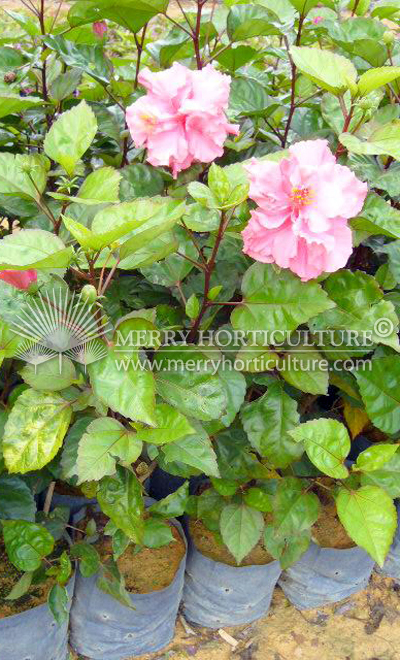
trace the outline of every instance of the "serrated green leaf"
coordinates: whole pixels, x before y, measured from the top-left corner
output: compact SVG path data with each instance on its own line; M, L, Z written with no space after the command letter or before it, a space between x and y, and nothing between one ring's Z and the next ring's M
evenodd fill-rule
M288 433L298 442L302 442L305 450L311 462L320 470L327 475L337 479L342 479L348 477L348 471L344 464L344 460L350 452L351 442L346 427L336 420L330 419L316 419L304 423Z
M94 420L87 428L79 443L76 468L78 476L78 484L87 481L96 481L107 475L114 475L116 466L116 458L129 465L138 459L142 450L142 443L134 432L127 429L119 422L112 418L106 417Z
M99 489L97 494L99 503L102 510L113 522L116 526L124 532L134 543L142 543L144 531L144 521L143 519L144 507L142 487L135 474L125 468L118 466L115 476L105 476L100 482Z
M348 59L333 52L317 48L292 46L290 49L291 56L296 66L302 73L308 77L316 84L334 94L340 94L348 89L348 81L355 83L357 76L357 72L352 62Z
M279 383L269 387L266 393L261 397L243 408L241 415L242 423L251 444L261 456L266 457L275 467L286 467L294 460L300 457L304 449L296 443L288 432L297 425L300 419L297 410L297 403L283 389Z
M341 488L336 498L336 503L339 519L349 535L359 546L365 549L378 564L382 566L393 539L397 524L397 512L392 500L384 490L375 486L363 486L356 491L345 488Z
M400 429L400 391L399 387L400 371L400 356L390 356L371 360L370 368L364 369L361 368L355 372L361 395L367 411L368 415L375 426L386 433L397 433Z
M77 376L73 362L68 358L63 355L61 360L57 357L51 359L43 363L34 366L30 364L25 365L20 372L21 376L26 383L35 390L44 391L59 391L67 388L72 385Z
M72 247L66 247L62 240L57 236L47 231L36 229L24 229L20 231L6 236L0 241L0 268L5 269L12 269L19 270L49 268L62 268L69 265L73 257L73 251Z
M97 120L92 110L83 99L80 104L62 114L52 126L46 136L44 143L44 150L47 156L62 166L69 176L73 176L76 165L91 145L97 131Z
M245 558L258 542L261 536L264 525L264 519L262 513L244 504L228 504L222 510L220 518L220 530L222 538L225 544L234 557L238 565Z
M353 466L353 470L359 470L363 472L369 472L378 470L384 466L394 455L400 445L394 444L379 443L372 446L360 453L357 459L355 466Z
M9 472L19 472L23 473L41 469L54 457L60 448L71 419L72 411L70 404L62 397L55 393L46 393L28 389L19 396L9 415L4 431L3 444L3 455Z
M274 524L275 534L277 538L285 538L297 535L309 530L319 517L320 507L318 498L314 493L306 492L306 486L298 479L290 477L286 477L279 482L276 493L273 499Z
M288 270L282 270L279 274L271 264L256 263L252 265L244 275L242 283L243 300L241 304L237 306L231 316L231 322L235 330L256 333L255 341L261 345L265 342L264 334L268 329L268 333L291 331L321 312L335 306L317 282L303 282Z
M175 408L166 404L159 403L154 410L155 428L145 428L137 430L137 438L142 441L157 445L163 445L180 439L195 432L194 428L186 417Z

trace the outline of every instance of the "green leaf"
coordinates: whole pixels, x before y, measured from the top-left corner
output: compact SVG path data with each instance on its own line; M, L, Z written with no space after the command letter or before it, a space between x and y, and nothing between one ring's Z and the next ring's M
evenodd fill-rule
M219 418L225 413L227 405L227 398L224 386L218 375L213 375L213 366L201 351L191 345L181 345L177 346L171 345L158 351L155 365L157 370L156 375L157 392L171 405L176 407L184 414L206 421Z
M83 577L90 577L96 574L100 569L101 562L99 554L94 546L85 542L76 542L71 547L71 556L80 560L79 567L81 573Z
M288 568L294 563L300 559L302 555L306 552L309 546L311 538L311 534L309 530L297 535L292 535L289 537L277 537L273 525L266 525L264 535L264 544L269 553L280 562L281 568L284 570Z
M107 475L114 475L116 466L116 459L129 464L137 460L142 450L142 443L133 431L130 431L115 419L107 417L94 420L87 428L79 443L77 463L78 484L87 481L96 481Z
M229 48L216 55L215 58L224 68L233 72L240 68L250 61L255 59L257 55L257 51L249 45L240 45L238 46Z
M195 319L199 313L200 309L200 304L199 300L196 296L195 294L192 294L187 301L185 307L185 311L187 316L191 319Z
M102 84L108 84L112 75L112 67L108 59L105 57L103 48L101 44L93 46L84 44L78 44L66 39L60 35L49 35L44 38L44 43L53 50L57 52L60 57L67 65L81 69L89 76Z
M14 331L5 323L0 319L0 366L5 358L14 357L18 351L18 349L23 340L20 336L16 335Z
M189 496L189 481L185 481L183 485L179 487L176 491L165 497L154 504L148 509L148 512L153 515L158 515L166 519L182 516L185 511Z
M309 346L299 344L297 348L293 350L285 350L283 357L278 361L278 367L280 375L291 385L304 392L312 394L327 394L329 381L328 363L318 351ZM325 361L325 368L321 365Z
M208 476L220 477L215 453L210 440L206 433L201 429L195 434L189 435L172 443L163 446L162 449L166 465L168 471L168 463L177 462L199 469Z
M264 519L262 513L244 504L230 504L225 506L222 510L220 518L220 530L223 541L236 560L237 564L241 562L257 544L261 536L264 526Z
M336 498L337 513L341 522L350 537L354 540L356 544L365 549L378 564L382 566L393 539L397 525L397 512L392 500L384 490L375 486L364 486L355 491L345 488L341 488Z
M114 411L132 420L143 422L152 426L157 425L154 417L155 395L155 386L154 375L150 371L142 370L136 359L136 352L129 357L115 347L109 349L107 357L88 366L94 394Z
M51 83L49 86L49 94L52 99L58 103L72 94L78 86L82 77L82 70L78 68L72 68L64 73L60 73Z
M268 10L261 6L250 4L239 4L231 7L227 20L227 32L231 42L246 40L252 37L280 34L280 30L273 23L274 17Z
M231 85L229 108L230 112L236 117L245 116L266 116L270 114L270 111L266 112L269 107L272 112L277 107L276 104L272 104L266 88L256 80L252 78L239 77L233 79Z
M169 544L175 540L172 531L172 526L159 519L150 518L145 521L145 526L143 542L143 546L150 548L158 548Z
M118 568L114 563L108 562L107 566L102 566L102 573L98 579L96 585L100 589L114 598L124 606L134 610L137 609L133 606L130 593L125 588L125 582L123 576L119 573Z
M394 455L400 445L392 444L378 443L380 444L373 445L359 454L355 466L353 466L353 470L358 470L364 472L369 472L378 470L388 462Z
M13 520L9 521L2 521L4 541L7 553L10 560L20 571L36 571L41 565L42 559L52 552L54 547L54 538L44 527L35 523L22 520Z
M144 525L143 517L144 507L142 491L142 487L136 476L131 471L118 465L116 475L103 477L100 483L97 496L102 511L112 520L114 524L126 534L134 543L143 543Z
M221 417L221 421L227 428L231 425L240 409L245 397L247 387L245 377L240 372L229 369L224 369L222 366L217 373L224 386L227 400L226 413Z
M185 212L185 204L176 200L169 200L164 197L164 201L159 206L156 212L147 222L132 230L130 237L122 245L120 251L121 261L138 251L149 246L149 240L152 244L156 238L170 230L175 225Z
M35 365L29 364L25 365L20 372L21 376L26 383L35 390L44 391L59 391L68 388L76 380L76 371L73 362L68 358L62 355L61 363L58 357L52 358L46 362Z
M69 265L73 256L73 251L72 247L66 247L61 239L57 236L47 231L36 229L24 229L18 232L7 235L0 242L0 269L12 269L19 270L49 268L62 268Z
M177 440L191 434L195 433L195 430L187 418L175 408L166 404L160 403L155 407L154 416L156 428L146 428L138 429L136 437L141 441L157 445L163 445Z
M3 455L9 472L19 472L24 473L41 469L56 455L61 446L71 419L72 411L70 404L58 394L44 393L29 388L19 396L9 415L4 431L3 444Z
M292 46L290 49L291 56L296 66L299 70L316 84L334 94L340 94L346 91L349 87L348 82L355 83L357 76L357 72L352 62L346 58L329 51L311 47L304 47Z
M285 392L280 384L276 383L268 388L267 392L261 397L243 408L241 414L242 423L251 444L260 455L267 458L276 467L285 468L294 460L301 456L303 449L294 441L289 433L299 422L299 415L297 411L297 403Z
M361 95L365 95L378 88L387 84L400 77L400 67L388 66L370 69L363 73L360 77L358 84L359 91Z
M279 274L271 264L254 263L247 271L243 278L242 284L243 300L241 305L237 306L231 316L231 322L235 330L256 333L255 339L256 343L265 344L265 333L268 328L268 333L292 331L319 313L333 307L334 303L328 299L327 295L316 282L303 282L288 270L282 270Z
M350 451L351 443L346 427L336 420L330 419L317 419L303 423L289 433L296 441L304 443L305 450L311 462L320 470L327 475L337 479L342 479L348 477L348 470L343 463Z
M31 585L34 573L33 570L29 572L25 572L18 581L13 587L11 591L3 600L16 600L20 598L26 594L29 589Z
M119 185L122 177L118 171L111 167L103 167L89 174L80 188L74 201L79 201L80 204L96 204L108 202L119 202Z
M336 328L341 331L340 337L342 345L338 350L349 349L353 346L356 353L370 352L373 343L381 343L389 346L399 351L399 343L397 335L398 319L391 303L382 299L383 295L375 278L361 271L352 272L347 269L331 274L324 283L325 289L336 306L331 310L325 312L311 322L311 329L323 330L329 328ZM385 328L385 332L380 332L381 319L386 319L388 324ZM351 331L356 331L356 343L351 343ZM389 332L386 331L389 326Z
M150 197L162 194L164 189L164 181L162 175L154 167L141 163L132 163L119 171L122 177L120 187L120 196L122 201L127 201L139 197Z
M36 503L33 494L28 485L21 478L11 475L4 474L0 476L0 519L7 519L35 521Z
M68 621L69 613L68 607L69 601L69 597L66 588L56 584L51 589L48 596L48 606L55 620L59 626L63 625Z
M243 497L245 504L259 511L265 512L272 512L272 502L271 495L267 493L258 487L250 487L245 493Z
M345 21L333 21L329 28L329 32L335 43L353 57L357 57L362 58L372 66L379 67L383 65L388 58L387 47L382 47L383 35L387 28L379 21L366 17L358 17L356 18L349 18Z
M63 551L58 560L59 565L53 566L46 571L46 575L51 576L55 576L59 585L65 585L68 581L71 575L72 571L72 564L67 551Z
M89 425L93 420L93 416L87 415L76 420L76 421L70 428L64 441L61 459L62 477L64 479L70 479L77 475L77 470L76 466L79 443L81 438Z
M178 248L178 242L172 231L166 231L161 235L146 243L143 247L137 248L134 240L132 243L132 254L128 254L129 249L124 246L120 250L121 255L124 251L124 257L119 264L119 268L127 270L138 269L147 267L155 262L165 258L176 251ZM171 219L173 225L176 221Z
M68 17L70 25L75 26L96 21L103 19L108 19L129 30L135 33L139 31L148 21L159 13L166 11L168 4L168 0L80 0L74 3L69 12Z
M393 457L382 465L380 469L376 469L371 472L363 473L361 476L361 483L363 486L368 485L372 485L377 486L383 489L393 498L400 497L400 453L396 452Z
M277 490L273 500L274 523L275 535L279 538L284 538L300 534L306 531L315 523L318 518L320 510L319 498L313 493L306 492L307 485L303 484L301 480L291 477L286 477L279 482Z
M290 0L290 4L303 16L304 16L309 13L311 9L319 4L318 0Z
M52 126L46 136L44 143L44 150L47 156L62 166L70 177L73 175L78 162L89 148L94 138L97 131L97 120L92 110L83 99L80 104L62 114Z
M381 126L372 131L367 137L362 139L349 133L343 133L339 135L339 140L348 151L354 154L379 155L387 155L392 156L395 160L400 160L400 120L396 119Z
M398 385L400 377L400 356L394 356L373 359L367 369L360 369L355 372L361 395L367 411L368 415L375 426L384 432L389 434L396 433L400 430L400 390Z
M48 165L48 159L41 155L14 155L10 153L0 153L0 194L9 196L15 196L27 200L34 200L38 201L46 186Z
M30 108L38 105L42 105L43 101L38 97L34 97L28 96L22 97L17 94L2 92L4 93L0 93L0 118L6 117L7 115L15 113L21 113Z
M384 235L393 238L400 238L400 211L393 207L384 199L380 195L373 193L368 193L362 212L357 218L351 220L350 224L352 228L357 230L366 231L374 235ZM378 189L381 186L377 184Z

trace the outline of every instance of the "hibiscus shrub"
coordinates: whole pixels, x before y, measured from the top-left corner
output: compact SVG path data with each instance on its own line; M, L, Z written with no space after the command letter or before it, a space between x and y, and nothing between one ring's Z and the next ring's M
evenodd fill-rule
M282 0L242 3L199 0L168 8L168 0L75 0L66 15L27 3L32 13L8 11L0 49L0 202L1 216L0 266L1 398L0 519L30 520L34 496L47 490L45 523L55 480L97 499L111 521L116 546L166 543L164 517L186 513L199 516L239 561L262 539L271 554L287 566L307 550L320 509L319 495L324 491L336 501L338 517L350 537L382 566L394 535L397 514L392 500L400 495L400 362L398 337L400 301L400 104L400 11L388 0L352 2ZM205 476L212 484L190 496L187 481L161 505L151 526L143 514L143 484L155 468L177 477Z

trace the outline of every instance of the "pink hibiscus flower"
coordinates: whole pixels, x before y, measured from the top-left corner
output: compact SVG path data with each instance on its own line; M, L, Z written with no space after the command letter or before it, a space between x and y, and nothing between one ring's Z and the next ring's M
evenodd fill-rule
M210 64L201 70L191 70L175 62L170 69L156 73L146 69L139 74L139 82L148 90L147 94L139 99L127 108L126 119L132 137L137 147L147 147L147 160L154 166L167 166L172 169L174 177L182 170L186 169L194 162L210 162L223 155L223 145L228 134L238 134L239 126L228 123L225 113L229 103L230 77L218 72Z
M357 215L361 210L368 190L367 185L359 180L350 169L337 163L325 140L311 140L297 143L289 148L289 157L278 162L253 160L246 167L250 180L250 196L259 207L251 213L251 219L242 234L244 242L243 251L256 260L265 263L275 263L281 267L290 269L305 281L316 277L325 272L334 272L345 265L352 251L352 235L346 220Z
M37 282L37 271L35 270L18 271L14 270L4 270L0 272L0 279L17 288L23 290L27 290L31 284Z

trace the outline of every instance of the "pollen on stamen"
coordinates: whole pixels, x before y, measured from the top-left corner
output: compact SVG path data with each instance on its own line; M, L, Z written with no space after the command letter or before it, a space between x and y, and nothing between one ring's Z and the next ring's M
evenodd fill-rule
M153 130L156 128L157 124L157 118L153 115L144 113L140 115L140 118L147 128L147 130Z
M298 207L302 207L311 204L314 198L314 194L313 190L307 187L293 187L290 197L294 205Z

